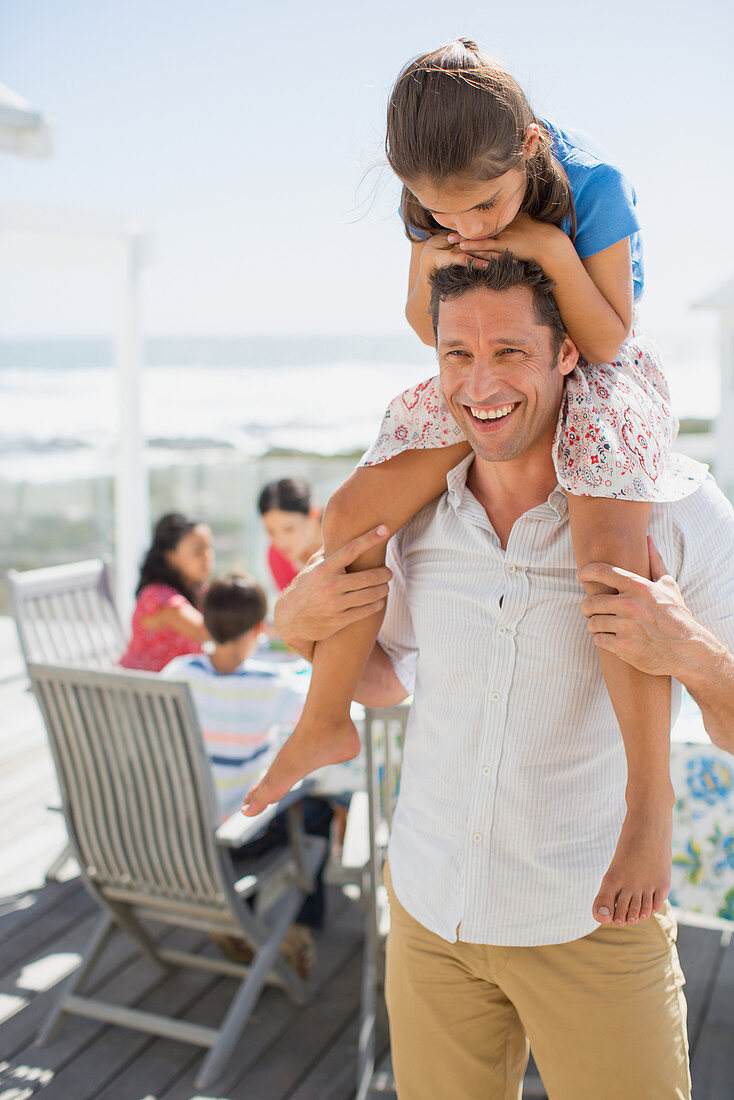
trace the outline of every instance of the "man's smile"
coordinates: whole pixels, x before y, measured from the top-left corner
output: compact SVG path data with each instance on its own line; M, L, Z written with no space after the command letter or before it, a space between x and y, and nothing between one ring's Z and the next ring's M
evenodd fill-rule
M486 427L488 422L494 422L505 419L513 413L521 402L516 402L497 406L487 407L464 405L472 421L476 424Z

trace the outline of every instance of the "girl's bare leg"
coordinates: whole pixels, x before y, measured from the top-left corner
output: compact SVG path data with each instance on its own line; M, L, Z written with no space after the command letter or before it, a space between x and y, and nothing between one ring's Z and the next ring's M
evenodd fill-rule
M670 777L670 678L645 675L607 651L598 651L602 670L623 738L628 768L626 791L627 811L614 855L592 906L593 917L601 923L624 924L647 918L661 907L670 890L673 792ZM650 507L648 503L586 497L568 496L572 537L578 566L600 560L649 578L649 558L646 538ZM611 591L603 585L589 583L584 586L589 594Z
M360 750L360 739L349 713L352 699L364 666L376 639L384 614L383 610L346 628L315 646L312 679L304 710L296 728L261 781L247 794L244 813L254 815L283 796L297 781L321 766L354 758ZM325 551L327 555L374 526L384 524L392 534L446 489L446 475L471 449L463 443L440 449L407 451L377 466L358 468L331 498L324 514ZM352 568L360 570L384 564L385 549L382 545L357 559Z

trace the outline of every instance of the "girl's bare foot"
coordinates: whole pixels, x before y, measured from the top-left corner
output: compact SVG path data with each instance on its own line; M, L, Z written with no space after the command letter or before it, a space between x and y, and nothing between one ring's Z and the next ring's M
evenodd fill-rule
M301 779L322 766L344 762L356 756L360 752L361 743L356 727L348 718L342 722L306 723L303 716L296 728L279 752L262 780L252 788L244 800L242 811L247 816L255 816L270 804L278 801Z
M672 809L673 795L670 787L665 795L653 802L648 788L647 798L628 799L628 808L613 858L592 906L593 918L600 923L633 924L642 919L646 919L661 908L669 893L671 878Z

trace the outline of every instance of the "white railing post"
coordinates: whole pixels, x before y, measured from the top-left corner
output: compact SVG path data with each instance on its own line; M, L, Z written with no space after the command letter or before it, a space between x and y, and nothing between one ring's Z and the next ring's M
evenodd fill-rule
M115 491L115 593L118 610L123 623L128 623L131 612L140 562L150 537L149 489L142 418L142 345L140 321L140 274L144 263L146 238L132 229L121 237L121 258L119 280L119 303L114 358L118 381L118 440Z

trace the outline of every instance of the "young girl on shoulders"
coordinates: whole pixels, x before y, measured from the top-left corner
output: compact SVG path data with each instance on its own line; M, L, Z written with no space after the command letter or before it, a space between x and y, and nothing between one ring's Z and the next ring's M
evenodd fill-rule
M202 643L210 639L199 606L200 594L213 569L212 535L209 528L204 524L177 513L163 515L155 527L153 542L144 559L136 592L137 601L132 620L132 633L128 648L119 663L125 668L159 672L175 657L200 652Z
M400 74L389 100L386 147L388 160L403 184L401 211L411 248L406 316L424 343L435 344L429 308L431 274L441 265L486 264L505 251L538 264L555 283L555 296L567 331L583 357L567 381L552 451L559 483L566 492L577 566L600 560L649 577L646 535L651 503L686 496L686 477L665 466L677 428L655 348L637 332L636 306L644 286L641 240L633 188L590 140L536 117L515 79L468 40L462 40L412 61ZM628 762L627 813L614 856L592 908L598 922L633 923L661 907L668 893L670 879L672 790L669 775L670 680L646 676L602 650L599 659L621 731ZM436 377L393 400L376 442L326 508L324 527L326 553L380 522L392 533L446 488L446 473L468 453L468 446L442 398ZM316 645L312 685L301 722L263 782L248 795L246 812L253 813L282 795L299 777L326 762L356 755L360 741L349 719L349 702L381 622L381 612ZM373 567L380 559L376 552L358 561L357 568ZM588 592L609 591L601 586L588 584ZM511 418L512 407L492 412Z

